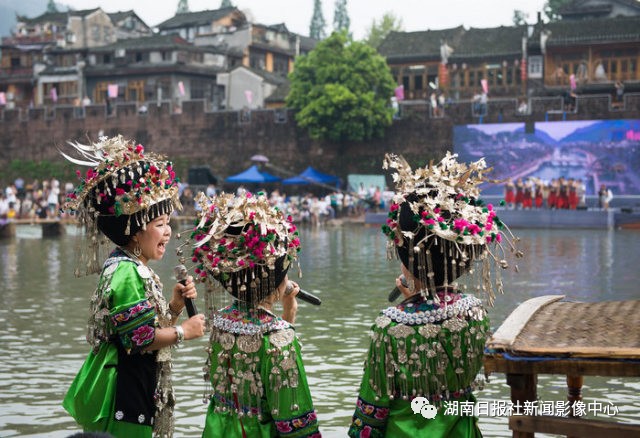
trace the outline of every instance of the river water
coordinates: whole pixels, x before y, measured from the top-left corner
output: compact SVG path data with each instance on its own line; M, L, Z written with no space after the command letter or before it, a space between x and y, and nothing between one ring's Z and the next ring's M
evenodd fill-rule
M59 404L88 351L84 338L89 296L98 277L75 278L73 274L76 248L75 239L71 234L61 238L41 239L38 227L21 226L15 239L0 241L0 419L0 437L65 437L79 430ZM323 436L345 437L355 402L368 342L368 330L379 310L387 306L386 298L398 272L398 262L386 260L385 238L377 227L347 226L335 228L303 229L301 261L303 276L299 281L303 288L321 297L324 303L318 308L301 302L297 319L297 331L304 346L304 361ZM570 299L586 301L640 299L638 257L640 250L640 232L620 230L517 230L527 257L519 263L520 273L505 273L505 293L490 310L493 330L497 328L517 305L531 297L550 294L564 294ZM176 437L198 437L201 432L207 407L202 402L205 337L174 351L174 381L178 391ZM619 413L611 420L637 423L640 418L640 379L585 377L584 400L616 405ZM565 376L541 376L538 385L538 396L541 401L565 400ZM484 390L477 392L479 400L488 403L510 400L504 374L494 374ZM505 416L482 416L479 425L486 437L511 436ZM177 263L172 249L162 261L152 265L169 291L171 283L171 269Z

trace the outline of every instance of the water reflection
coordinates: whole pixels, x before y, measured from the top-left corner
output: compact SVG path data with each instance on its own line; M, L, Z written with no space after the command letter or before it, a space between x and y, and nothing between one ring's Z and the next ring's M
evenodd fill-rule
M3 304L0 309L3 334L0 340L0 428L3 436L38 437L42 436L65 437L78 429L59 404L89 349L84 340L89 295L95 286L96 277L74 278L73 273L75 258L75 240L71 237L44 240L33 237L34 231L20 231L16 240L0 241L0 288L3 292ZM346 227L302 230L303 249L301 256L303 275L299 282L306 289L322 298L323 304L319 307L301 303L297 323L310 385L324 435L330 437L344 436L353 410L368 343L368 330L379 310L387 306L386 298L398 271L397 262L386 260L385 238L377 228ZM638 299L637 287L639 278L637 264L640 233L625 231L519 231L527 257L519 263L520 274L505 273L505 296L500 296L490 314L494 330L516 306L530 297L549 294L564 294L573 299L586 301ZM175 351L174 375L178 399L176 437L200 437L206 408L202 401L205 386L202 376L206 339L201 339ZM615 403L619 408L618 421L637 421L640 416L640 379L585 377L585 400ZM563 400L565 396L565 376L539 376L540 400ZM503 375L495 374L484 391L478 393L480 401L509 400L509 391ZM485 436L511 436L506 418L482 417L481 426ZM168 257L154 267L168 288L175 257Z

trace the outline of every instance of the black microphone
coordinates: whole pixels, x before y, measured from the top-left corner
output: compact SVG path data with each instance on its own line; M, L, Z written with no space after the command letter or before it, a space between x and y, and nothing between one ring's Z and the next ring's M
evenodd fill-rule
M399 287L396 286L389 294L388 299L389 302L394 302L402 293L399 288ZM408 287L408 284L404 275L400 276L401 283L404 287Z
M322 300L318 297L304 290L300 289L297 294L296 297L310 304L315 305L320 305ZM288 282L285 290L285 294L289 294L293 291L294 287L292 282Z
M187 277L188 273L186 267L183 265L178 265L174 267L174 274L177 281L182 285L186 285ZM198 311L195 303L193 299L189 298L184 298L185 306L186 307L188 316L192 317L198 314Z

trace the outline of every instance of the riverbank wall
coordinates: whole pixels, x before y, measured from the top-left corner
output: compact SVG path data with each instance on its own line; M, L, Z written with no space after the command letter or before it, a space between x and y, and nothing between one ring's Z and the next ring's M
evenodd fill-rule
M463 124L492 123L533 123L541 121L573 120L624 119L640 118L640 94L626 95L624 106L612 108L609 95L580 96L575 112L563 112L562 101L555 98L531 99L530 114L517 114L515 99L497 99L489 102L487 113L481 117L474 115L470 101L448 104L442 116L434 117L426 103L403 104L400 116L387 131L384 138L363 142L332 143L310 139L305 130L298 128L292 111L284 109L265 110L208 112L204 101L184 101L179 111L169 102L149 103L146 114L140 114L135 103L116 104L109 113L104 105L91 105L83 108L62 106L0 111L0 166L6 166L14 160L60 160L59 149L63 149L67 140L83 142L94 140L100 135L123 135L136 140L155 152L169 155L178 166L209 165L215 174L223 178L247 168L253 155L262 154L278 167L298 172L310 164L322 171L340 176L344 181L349 173L380 174L382 158L385 152L394 152L423 162L440 157L453 145L453 126Z

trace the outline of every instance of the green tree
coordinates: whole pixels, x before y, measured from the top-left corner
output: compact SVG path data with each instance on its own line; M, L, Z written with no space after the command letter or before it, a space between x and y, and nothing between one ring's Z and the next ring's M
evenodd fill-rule
M528 14L520 10L514 10L513 12L513 16L512 20L514 25L518 26L526 24L526 21L528 17Z
M295 118L299 126L307 129L311 138L335 141L359 141L383 136L385 128L391 125L393 113L389 103L395 87L395 83L385 59L367 44L354 41L344 32L335 33L318 44L311 52L296 59L294 71L290 74L291 88L286 100L287 106L296 110Z
M544 6L544 10L545 14L550 21L557 21L561 19L561 16L559 12L562 7L570 3L573 0L547 0Z
M59 12L54 0L49 0L49 3L48 1L46 12L53 13Z
M386 12L378 23L374 18L370 27L367 29L364 41L373 48L377 49L382 42L391 31L402 31L402 20L398 18L391 12Z
M176 12L176 14L185 13L189 12L188 0L179 0Z
M222 0L220 7L220 9L229 7L233 7L233 3L232 5L231 0Z
M348 35L350 24L350 19L348 15L347 6L347 0L336 0L335 4L333 24L333 28L334 32L340 32L345 31Z
M319 40L326 38L326 30L325 32L326 23L323 15L322 10L321 0L314 0L314 9L312 19L310 25L310 37Z

